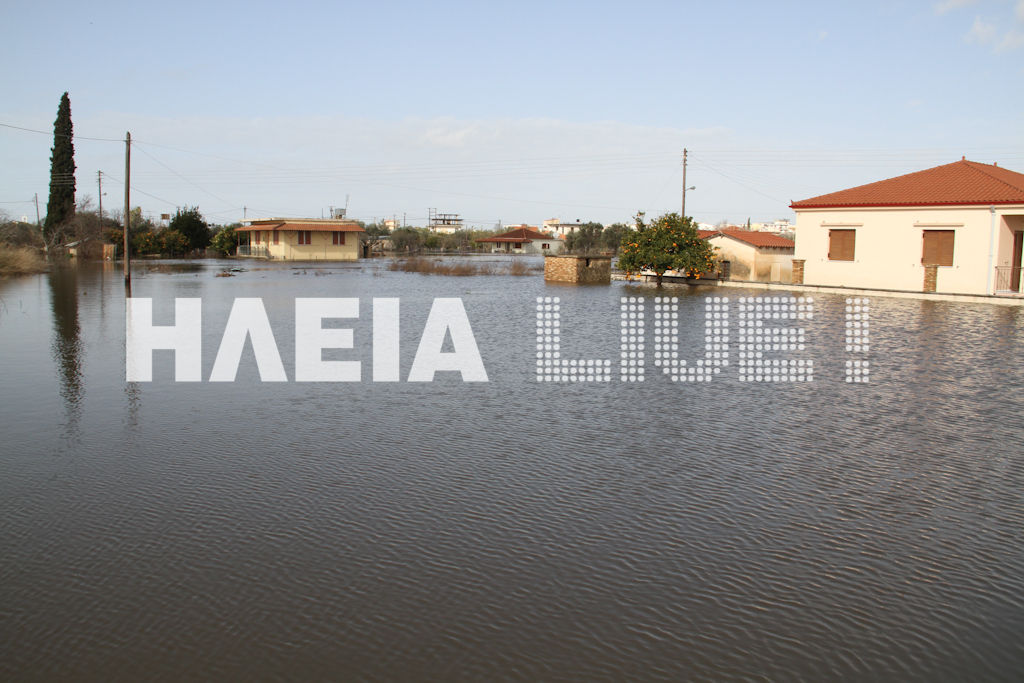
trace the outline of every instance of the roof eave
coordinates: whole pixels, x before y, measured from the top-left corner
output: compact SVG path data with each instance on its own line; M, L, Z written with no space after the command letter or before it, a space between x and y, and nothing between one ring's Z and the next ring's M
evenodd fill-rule
M1012 206L1019 205L1024 206L1024 200L999 200L995 201L967 201L945 202L916 202L894 203L821 203L809 204L802 202L791 203L789 207L794 210L813 209L847 209L870 208L901 208L916 207L929 208L933 207L984 206Z

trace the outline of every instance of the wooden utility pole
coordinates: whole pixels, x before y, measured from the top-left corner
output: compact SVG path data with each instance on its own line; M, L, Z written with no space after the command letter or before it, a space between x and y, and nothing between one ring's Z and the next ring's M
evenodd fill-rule
M98 199L99 205L98 209L99 215L99 228L102 233L102 223L103 215L102 198L103 194L102 189L102 170L97 171L98 183Z
M126 146L125 163L124 215L124 237L125 281L126 285L130 285L130 206L130 151L131 137L130 132L127 132L125 142Z
M685 209L687 185L686 177L687 163L687 149L684 147L683 154L683 166L682 189L682 194L681 217L685 219L686 214Z

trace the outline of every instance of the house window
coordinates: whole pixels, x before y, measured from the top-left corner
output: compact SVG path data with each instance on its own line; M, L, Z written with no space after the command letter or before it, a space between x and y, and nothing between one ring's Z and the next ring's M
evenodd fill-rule
M853 261L855 250L855 233L857 232L853 229L829 229L829 247L828 256L829 260L840 261Z
M256 230L253 234L254 238L254 243L259 245L260 241L260 232Z
M345 232L337 231L333 231L333 245L345 245Z
M954 240L955 230L923 230L923 238L922 265L928 265L953 266Z
M550 249L550 244L548 243L542 243L542 250L546 250Z
M297 231L299 245L311 245L311 231Z
M515 249L521 249L522 247L522 243L515 243L514 246Z
M276 230L273 233L273 244L278 246L279 242L279 234Z

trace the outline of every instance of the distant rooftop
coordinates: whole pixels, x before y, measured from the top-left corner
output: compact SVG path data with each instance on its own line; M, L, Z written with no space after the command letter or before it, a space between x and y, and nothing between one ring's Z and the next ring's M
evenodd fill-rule
M282 230L321 231L348 232L364 232L363 227L354 221L346 219L321 219L299 218L262 218L260 219L246 219L242 222L250 224L237 228L237 231L247 232L245 231L267 230L271 231Z

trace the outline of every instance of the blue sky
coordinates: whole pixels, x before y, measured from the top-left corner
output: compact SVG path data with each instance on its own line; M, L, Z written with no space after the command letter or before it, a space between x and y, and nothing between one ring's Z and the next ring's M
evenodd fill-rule
M785 3L595 2L437 3L161 3L3 3L4 65L0 77L0 212L34 217L33 194L46 206L52 127L61 93L69 90L75 127L78 197L97 195L96 171L104 171L104 209L123 206L123 144L88 137L118 140L133 133L132 204L153 215L196 204L213 223L266 215L317 216L349 199L350 215L368 220L395 215L423 224L428 207L457 214L482 227L555 218L611 223L643 210L652 215L679 208L682 148L689 148L687 213L704 222L760 220L788 217L790 201L966 158L1024 170L1024 0L948 0L941 2Z

